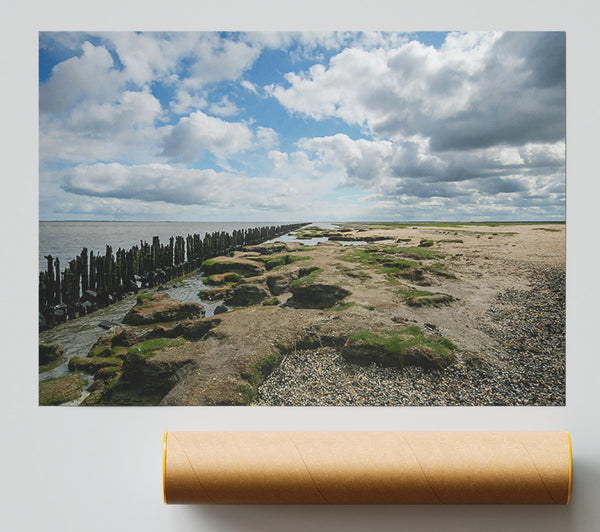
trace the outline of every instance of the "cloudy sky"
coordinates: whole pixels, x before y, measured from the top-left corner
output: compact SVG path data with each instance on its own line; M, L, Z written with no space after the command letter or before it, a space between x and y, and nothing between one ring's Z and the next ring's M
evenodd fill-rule
M565 34L545 32L519 33L159 33L39 33L39 106L40 220L314 221L375 220L563 220L565 215Z

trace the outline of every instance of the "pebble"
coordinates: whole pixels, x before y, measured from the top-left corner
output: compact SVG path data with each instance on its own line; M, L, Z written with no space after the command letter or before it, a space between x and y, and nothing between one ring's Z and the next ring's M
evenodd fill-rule
M525 290L508 289L499 293L494 303L476 327L484 331L495 341L497 346L491 354L498 360L495 364L462 356L457 363L443 371L430 371L415 367L407 367L402 370L372 364L366 367L345 362L338 351L332 347L296 351L288 354L282 363L260 387L254 405L320 406L391 406L460 405L465 406L500 405L565 405L565 269L547 266L525 265L523 273L529 279L529 288Z

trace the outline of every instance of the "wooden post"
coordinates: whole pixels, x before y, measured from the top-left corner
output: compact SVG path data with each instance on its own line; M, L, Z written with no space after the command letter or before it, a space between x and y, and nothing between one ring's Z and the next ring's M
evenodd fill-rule
M55 284L54 280L53 257L50 255L45 256L47 263L47 274L46 297L46 301L48 306L54 305Z
M81 253L81 278L82 292L87 291L89 287L88 266L88 250L84 247Z
M55 277L54 299L53 304L59 304L61 301L61 285L60 266L60 262L58 258L56 258L54 263L55 271Z

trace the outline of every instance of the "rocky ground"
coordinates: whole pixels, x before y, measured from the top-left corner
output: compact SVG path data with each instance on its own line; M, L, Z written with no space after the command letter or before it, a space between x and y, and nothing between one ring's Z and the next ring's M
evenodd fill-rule
M564 272L557 268L529 267L532 288L522 291L510 289L500 292L480 323L481 329L486 331L497 343L488 354L472 354L442 371L429 371L419 367L408 367L401 371L373 363L366 366L348 365L338 350L330 347L322 347L315 350L297 350L290 354L266 382L260 387L255 404L267 405L321 406L344 405L352 406L367 405L389 406L396 405L565 405L565 371ZM426 328L436 329L430 324Z
M85 372L96 377L83 404L237 405L560 405L565 403L565 225L447 225L349 224L336 230L305 229L298 234L301 241L254 246L232 256L215 258L202 265L207 285L212 286L200 297L221 303L213 317L203 318L203 310L196 305L186 305L160 294L144 294L120 327L101 339L93 349L70 365L73 372ZM315 246L305 245L311 238L330 239Z

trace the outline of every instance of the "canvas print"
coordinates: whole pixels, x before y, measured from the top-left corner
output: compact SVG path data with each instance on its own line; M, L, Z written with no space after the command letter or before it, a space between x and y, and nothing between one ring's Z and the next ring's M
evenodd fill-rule
M39 405L245 405L298 406L565 405L565 33L559 32L174 32L131 32L40 32L39 41Z

